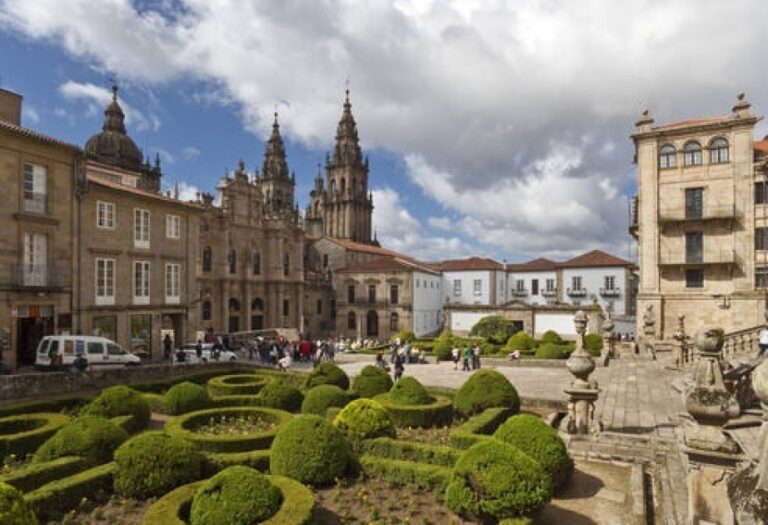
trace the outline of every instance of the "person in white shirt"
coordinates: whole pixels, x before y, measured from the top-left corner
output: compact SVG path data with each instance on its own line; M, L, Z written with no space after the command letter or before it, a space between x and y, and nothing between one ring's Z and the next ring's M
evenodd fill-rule
M460 352L457 346L454 346L451 351L452 360L454 364L454 370L455 370L459 369L457 368L459 360L459 356Z
M759 349L758 353L756 357L760 359L768 348L768 327L766 327L760 332L759 343Z
M278 371L285 371L292 366L292 357L289 351L284 356L278 360Z

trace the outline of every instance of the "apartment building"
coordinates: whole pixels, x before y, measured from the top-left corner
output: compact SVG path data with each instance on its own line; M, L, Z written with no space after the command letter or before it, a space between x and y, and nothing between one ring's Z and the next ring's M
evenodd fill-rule
M508 301L506 272L503 264L488 258L472 257L466 259L448 260L430 265L441 272L444 291L444 299L447 304L486 305L502 305Z

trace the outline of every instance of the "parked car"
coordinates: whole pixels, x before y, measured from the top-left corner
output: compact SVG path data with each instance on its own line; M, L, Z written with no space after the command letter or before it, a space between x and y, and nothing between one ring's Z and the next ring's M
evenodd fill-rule
M189 343L176 350L173 357L175 363L188 363L193 364L201 362L217 362L212 356L213 352L213 343L202 343L201 358L197 358L196 343ZM218 362L233 362L237 360L236 353L226 349L222 349L219 354ZM183 355L182 359L179 358Z
M67 335L50 335L44 337L40 342L37 349L35 366L39 368L55 369L72 366L77 356L81 353L85 358L89 366L129 366L141 364L141 358L129 352L116 343L106 338L97 336Z

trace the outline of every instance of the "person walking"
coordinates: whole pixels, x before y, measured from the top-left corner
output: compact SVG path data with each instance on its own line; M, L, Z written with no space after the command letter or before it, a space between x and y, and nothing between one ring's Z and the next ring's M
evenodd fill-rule
M760 334L758 343L759 349L758 353L756 358L761 358L768 348L768 326L763 328Z
M163 340L164 354L164 359L168 362L171 358L172 346L173 342L169 334L166 334Z
M395 357L394 363L394 370L393 375L395 383L401 378L404 372L404 367L403 356L401 353L397 353Z
M389 348L390 352L390 363L394 363L398 350L398 344L394 339L390 344Z
M195 351L198 361L202 358L202 342L199 338L195 346Z
M463 366L462 371L470 371L470 364L469 364L472 353L469 346L465 345L463 349L462 355L463 361Z
M454 370L458 370L458 365L460 354L459 348L456 346L454 346L451 351L451 357L454 364Z
M410 342L406 341L403 348L405 357L405 362L409 364L411 363L411 352L412 348L411 347Z
M480 362L481 348L479 344L475 344L473 348L472 363L472 369L475 370L481 368Z

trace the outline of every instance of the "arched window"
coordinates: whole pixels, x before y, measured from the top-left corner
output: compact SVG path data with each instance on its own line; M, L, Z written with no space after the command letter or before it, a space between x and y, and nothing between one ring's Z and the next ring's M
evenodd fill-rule
M236 265L237 258L236 257L236 252L234 249L230 249L228 253L228 257L229 273L233 274L237 272Z
M254 252L253 255L253 274L256 275L260 275L261 273L261 262L260 253L258 252Z
M330 187L329 187L331 195L335 194L336 192L336 184L335 180L331 180L330 183Z
M345 194L346 190L346 181L344 177L342 177L340 185L340 192L343 194Z
M240 304L238 300L234 298L230 298L229 303L229 311L232 312L239 312L240 310Z
M264 306L263 300L259 298L255 298L251 303L251 310L255 311L259 311L263 310Z
M283 258L283 266L284 276L288 276L289 275L290 267L290 258L288 254L285 254Z
M203 248L202 257L202 272L210 272L212 269L212 250L209 245Z
M712 140L709 147L710 155L710 164L716 164L725 163L729 162L729 149L727 140L723 138L719 137Z
M676 160L677 156L675 147L670 144L665 144L660 148L659 157L659 167L662 169L672 168L676 167Z
M348 314L348 329L351 330L356 330L357 328L356 316L354 312L350 311Z
M684 166L694 166L702 164L702 151L700 143L696 141L690 141L684 145Z
M212 307L211 302L206 300L207 301L203 301L202 306L202 320L206 321L210 321L212 317Z
M390 318L390 331L394 333L399 331L399 315L396 313L391 313Z

